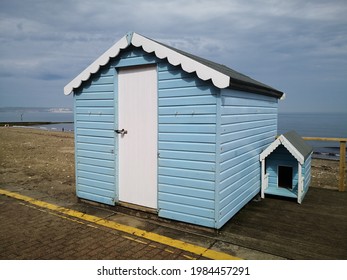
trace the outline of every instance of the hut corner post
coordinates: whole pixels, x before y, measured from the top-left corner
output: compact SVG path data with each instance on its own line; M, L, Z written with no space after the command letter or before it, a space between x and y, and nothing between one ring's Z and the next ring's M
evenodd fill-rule
M339 191L343 192L346 191L345 181L345 177L346 159L346 141L340 141L340 165L339 186Z

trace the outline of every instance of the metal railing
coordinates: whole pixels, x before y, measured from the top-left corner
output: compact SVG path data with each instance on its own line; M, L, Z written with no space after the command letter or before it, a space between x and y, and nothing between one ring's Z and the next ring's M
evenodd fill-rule
M345 177L346 163L346 146L347 138L333 138L313 137L301 137L305 140L310 141L322 141L339 142L340 144L340 149L339 168L339 183L338 190L342 192L346 191Z

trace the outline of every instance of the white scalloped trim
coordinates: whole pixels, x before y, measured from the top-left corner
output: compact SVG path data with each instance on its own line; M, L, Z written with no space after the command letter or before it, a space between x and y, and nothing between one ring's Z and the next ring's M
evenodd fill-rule
M219 88L225 88L229 86L230 82L230 77L220 72L209 67L179 53L151 40L144 37L138 34L134 33L132 39L132 44L137 47L141 47L148 53L154 52L157 57L161 59L167 58L170 64L176 66L181 65L183 70L189 73L196 72L197 76L201 79L205 81L211 79L214 85Z
M266 148L260 155L260 161L264 160L267 156L271 154L281 143L281 139L280 138L282 135L279 137Z
M261 153L259 158L261 162L263 160L269 155L281 144L285 145L284 146L299 163L302 164L304 163L304 158L302 154L282 135L281 135L273 142Z
M68 84L64 87L64 94L67 95L71 94L72 91L80 86L83 82L88 80L92 74L96 73L100 68L102 66L106 65L109 61L112 58L116 57L119 53L121 49L124 49L129 46L127 39L127 36L125 36L121 39L103 54L76 77Z
M105 65L109 62L110 58L116 57L119 53L121 49L128 47L130 43L137 47L141 47L148 53L154 52L157 57L161 59L167 58L169 63L174 66L182 65L181 66L183 70L189 73L195 72L199 78L205 81L211 79L214 85L219 88L225 88L229 86L230 82L230 77L222 73L196 61L195 60L178 53L173 50L133 32L132 37L128 34L126 35L103 54L68 84L64 88L64 94L69 95L72 91L80 86L83 81L87 81L91 75L97 72L100 68L100 67Z

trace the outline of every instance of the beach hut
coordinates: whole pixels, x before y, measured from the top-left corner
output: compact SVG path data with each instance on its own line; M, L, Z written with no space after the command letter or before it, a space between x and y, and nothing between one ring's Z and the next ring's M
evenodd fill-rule
M277 116L278 100L283 96L282 92L252 79L227 67L193 55L131 32L124 36L63 88L66 95L73 93L74 101L76 176L76 195L81 198L111 205L120 204L154 210L161 217L167 218L213 228L220 228L259 192L261 183L259 155L275 138L277 131Z
M262 175L261 195L263 199L266 194L288 197L297 199L298 203L301 203L305 195L308 190L311 178L311 158L313 149L294 131L290 131L280 136L263 151L260 155Z

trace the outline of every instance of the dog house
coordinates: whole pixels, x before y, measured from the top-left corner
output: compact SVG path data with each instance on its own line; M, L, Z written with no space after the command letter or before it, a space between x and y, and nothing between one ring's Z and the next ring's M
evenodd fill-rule
M261 183L259 155L272 141L277 133L277 116L278 100L283 96L283 92L256 81L227 67L181 51L135 33L128 33L97 59L63 89L66 95L73 93L74 101L76 176L76 194L81 198L111 205L120 204L145 207L155 211L162 217L214 228L220 228L259 192Z
M312 148L294 131L290 131L280 136L260 154L262 176L261 195L263 199L266 193L267 194L296 198L300 204L308 190L311 178L311 164Z

